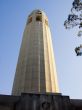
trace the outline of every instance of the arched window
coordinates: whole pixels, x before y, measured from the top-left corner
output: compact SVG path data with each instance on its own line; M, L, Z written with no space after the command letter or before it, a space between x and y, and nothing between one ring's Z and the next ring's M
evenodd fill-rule
M42 22L42 16L38 15L36 17L36 21Z

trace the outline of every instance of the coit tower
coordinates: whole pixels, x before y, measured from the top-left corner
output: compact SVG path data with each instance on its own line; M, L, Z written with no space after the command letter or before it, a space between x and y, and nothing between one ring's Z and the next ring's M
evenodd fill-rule
M30 93L28 92L35 93L42 93L46 92L54 93L58 93L59 91L57 79L56 67L54 57L52 45L51 34L49 26L48 19L46 15L43 11L39 10L34 10L28 17L28 21L27 19L25 30L24 30L22 42L18 59L18 61L15 76L13 85L12 94L13 95L21 95L21 93Z

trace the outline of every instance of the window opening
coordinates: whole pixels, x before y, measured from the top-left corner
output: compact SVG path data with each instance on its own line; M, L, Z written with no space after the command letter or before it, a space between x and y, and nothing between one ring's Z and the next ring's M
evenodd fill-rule
M42 22L42 16L36 16L36 21L38 21Z
M28 20L28 23L31 23L32 22L32 18L31 16Z
M45 24L48 25L48 21L46 20L45 19Z

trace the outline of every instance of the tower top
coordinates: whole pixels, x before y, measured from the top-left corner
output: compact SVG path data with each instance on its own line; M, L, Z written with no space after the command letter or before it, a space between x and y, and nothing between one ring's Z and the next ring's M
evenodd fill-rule
M48 18L45 13L46 12L41 11L43 10L38 9L37 10L33 10L29 15L28 17L27 24L31 23L32 22L36 23L34 22L39 21L41 22L44 23L46 22L47 26L49 23L48 22Z
M40 9L35 9L37 10L33 10L29 15L29 17L33 14L41 14L47 17L45 13L45 12Z
M32 11L31 14L36 13L40 13L38 14L42 13L40 14L45 14L46 16L45 12L40 9L36 9Z

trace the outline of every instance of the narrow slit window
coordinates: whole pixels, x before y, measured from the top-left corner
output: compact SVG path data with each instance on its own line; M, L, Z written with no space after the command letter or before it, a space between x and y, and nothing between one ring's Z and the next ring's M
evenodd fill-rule
M46 20L45 19L45 24L48 25L48 21Z
M28 20L28 24L32 22L32 18L31 16Z

